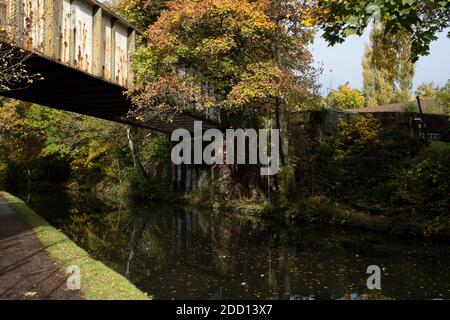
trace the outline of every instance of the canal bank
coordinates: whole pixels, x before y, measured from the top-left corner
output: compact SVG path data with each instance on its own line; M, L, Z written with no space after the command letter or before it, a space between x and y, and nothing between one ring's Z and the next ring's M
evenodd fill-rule
M0 298L13 299L27 298L42 299L69 299L108 300L129 299L138 300L149 299L150 297L138 289L125 278L106 266L102 263L91 258L89 254L74 243L65 235L53 227L45 220L28 207L23 201L6 192L0 192L1 210L0 239L1 244L0 249L1 262L0 269ZM80 278L81 290L67 290L65 270L70 266L78 267L80 271Z
M223 203L219 203L198 192L185 195L186 202L192 207L199 207L205 210L233 212L242 217L258 220L273 220L288 227L294 225L300 226L304 225L327 226L334 228L344 228L352 230L364 230L390 236L415 241L430 241L450 244L450 218L445 216L434 217L426 214L417 213L410 209L371 207L347 202L322 195L300 197L282 206L266 202L243 199L233 199Z

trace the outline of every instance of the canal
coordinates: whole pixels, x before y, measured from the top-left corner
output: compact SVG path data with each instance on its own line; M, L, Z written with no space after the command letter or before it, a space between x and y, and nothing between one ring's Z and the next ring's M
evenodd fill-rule
M298 226L287 227L242 217L231 213L207 211L161 203L123 204L119 209L113 209L91 195L60 192L29 192L18 195L34 210L93 256L126 277L138 287L158 299L450 299L450 246L434 244L415 239L408 241L373 233L324 227ZM369 265L379 265L382 271L381 290L369 290L365 284L369 275L366 271Z

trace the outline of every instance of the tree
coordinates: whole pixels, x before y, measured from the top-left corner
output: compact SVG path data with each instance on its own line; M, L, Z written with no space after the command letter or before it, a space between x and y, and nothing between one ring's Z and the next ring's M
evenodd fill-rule
M415 94L416 96L423 97L435 97L436 93L439 89L433 82L429 82L431 83L423 83L417 87Z
M2 92L24 88L28 86L36 80L41 80L43 79L41 75L37 73L30 73L26 65L26 60L31 56L32 52L27 52L20 48L23 35L23 33L16 31L12 26L12 24L9 20L0 20L0 93Z
M6 163L8 168L8 176L9 180L13 179L18 171L19 167L23 168L24 173L27 177L31 176L34 166L35 168L36 160L39 156L43 143L42 137L36 132L28 127L28 123L24 116L28 106L14 100L2 98L0 108L0 161Z
M411 92L414 73L415 69L413 63L409 61L411 44L408 39L405 33L401 31L395 34L387 33L385 25L375 24L370 35L370 46L366 46L365 53L362 63L363 67L363 93L366 98L368 106L374 106L399 102L407 102L411 100Z
M446 114L450 114L450 80L448 80L444 86L443 86L437 91L436 96L436 100L439 105L443 107L443 112Z
M109 5L115 12L122 16L139 29L146 30L150 25L156 21L161 12L166 8L166 4L167 0L117 0L109 2Z
M316 23L324 29L324 38L332 45L343 42L346 37L353 34L362 35L364 31L374 20L382 22L386 27L386 32L394 35L400 32L404 32L411 43L411 50L410 55L412 63L417 61L420 56L428 55L431 42L437 39L436 34L441 31L445 30L450 24L450 1L446 0L404 0L400 1L382 0L360 1L342 1L318 0L312 2L310 13L314 18Z
M6 33L6 28L0 25L0 93L21 87L33 81L33 77L27 71L25 64L25 62L28 58L30 54L25 53L24 51L8 44L9 38Z
M392 84L387 81L388 76L385 69L379 70L373 67L371 61L372 61L373 51L370 46L366 46L365 50L365 54L362 61L363 71L363 89L362 91L365 97L367 106L371 107L390 103L393 93L393 89Z
M351 109L356 109L364 107L365 103L364 97L359 90L349 87L347 82L347 84L341 86L336 90L331 91L327 99L328 101L328 105L333 108L339 110L343 111Z
M167 10L163 11L156 22L147 30L149 44L139 50L135 59L137 86L130 93L136 108L132 114L137 118L153 117L170 118L175 114L187 108L202 109L212 107L221 108L234 111L238 110L249 121L254 121L260 125L266 120L273 119L274 127L280 128L282 137L287 138L287 112L304 109L305 98L315 86L315 70L312 66L312 58L306 46L313 39L313 31L302 23L306 17L304 1L267 0L261 1L233 0L183 0L167 2ZM281 151L283 163L287 162L287 142L282 141Z
M429 83L423 83L419 85L415 93L417 97L418 96L422 98L429 98L427 102L427 113L450 114L450 80L440 87L434 84L433 82Z
M138 53L136 61L138 84L147 94L134 97L152 108L168 102L172 106L179 104L182 108L187 101L210 106L206 103L214 99L214 106L232 107L242 107L255 101L272 101L277 94L277 89L285 89L289 86L304 92L308 87L312 70L310 66L311 57L304 44L311 40L312 32L300 27L299 14L284 1L271 1L251 2L239 0L221 1L212 0L208 1L183 0L168 2L168 10L162 13L157 22L148 29L149 44ZM213 94L200 97L206 90L205 84ZM298 77L294 71L303 72ZM281 81L282 76L287 77Z

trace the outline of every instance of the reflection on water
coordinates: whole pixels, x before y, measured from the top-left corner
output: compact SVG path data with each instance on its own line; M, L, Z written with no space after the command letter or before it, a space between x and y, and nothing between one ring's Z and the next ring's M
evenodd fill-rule
M218 214L160 204L126 206L119 210L113 210L89 196L71 196L66 193L34 193L24 197L32 208L67 235L92 255L128 278L142 290L161 299L326 299L450 299L450 259L448 246L425 244L418 240L410 243L368 233L317 228L280 228L237 218L225 213ZM374 263L382 268L381 290L368 290L366 286L366 268Z

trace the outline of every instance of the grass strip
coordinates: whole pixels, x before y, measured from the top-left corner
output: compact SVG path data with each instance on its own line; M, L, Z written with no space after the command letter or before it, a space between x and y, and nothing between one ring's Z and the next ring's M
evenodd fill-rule
M90 257L86 251L79 247L64 234L52 226L44 219L33 211L20 199L6 192L0 191L0 196L4 198L15 211L27 221L32 227L39 240L45 247L51 257L60 267L64 273L69 266L79 266L81 275L81 290L84 297L89 300L147 300L152 298L137 288L123 276L117 273L102 263Z

